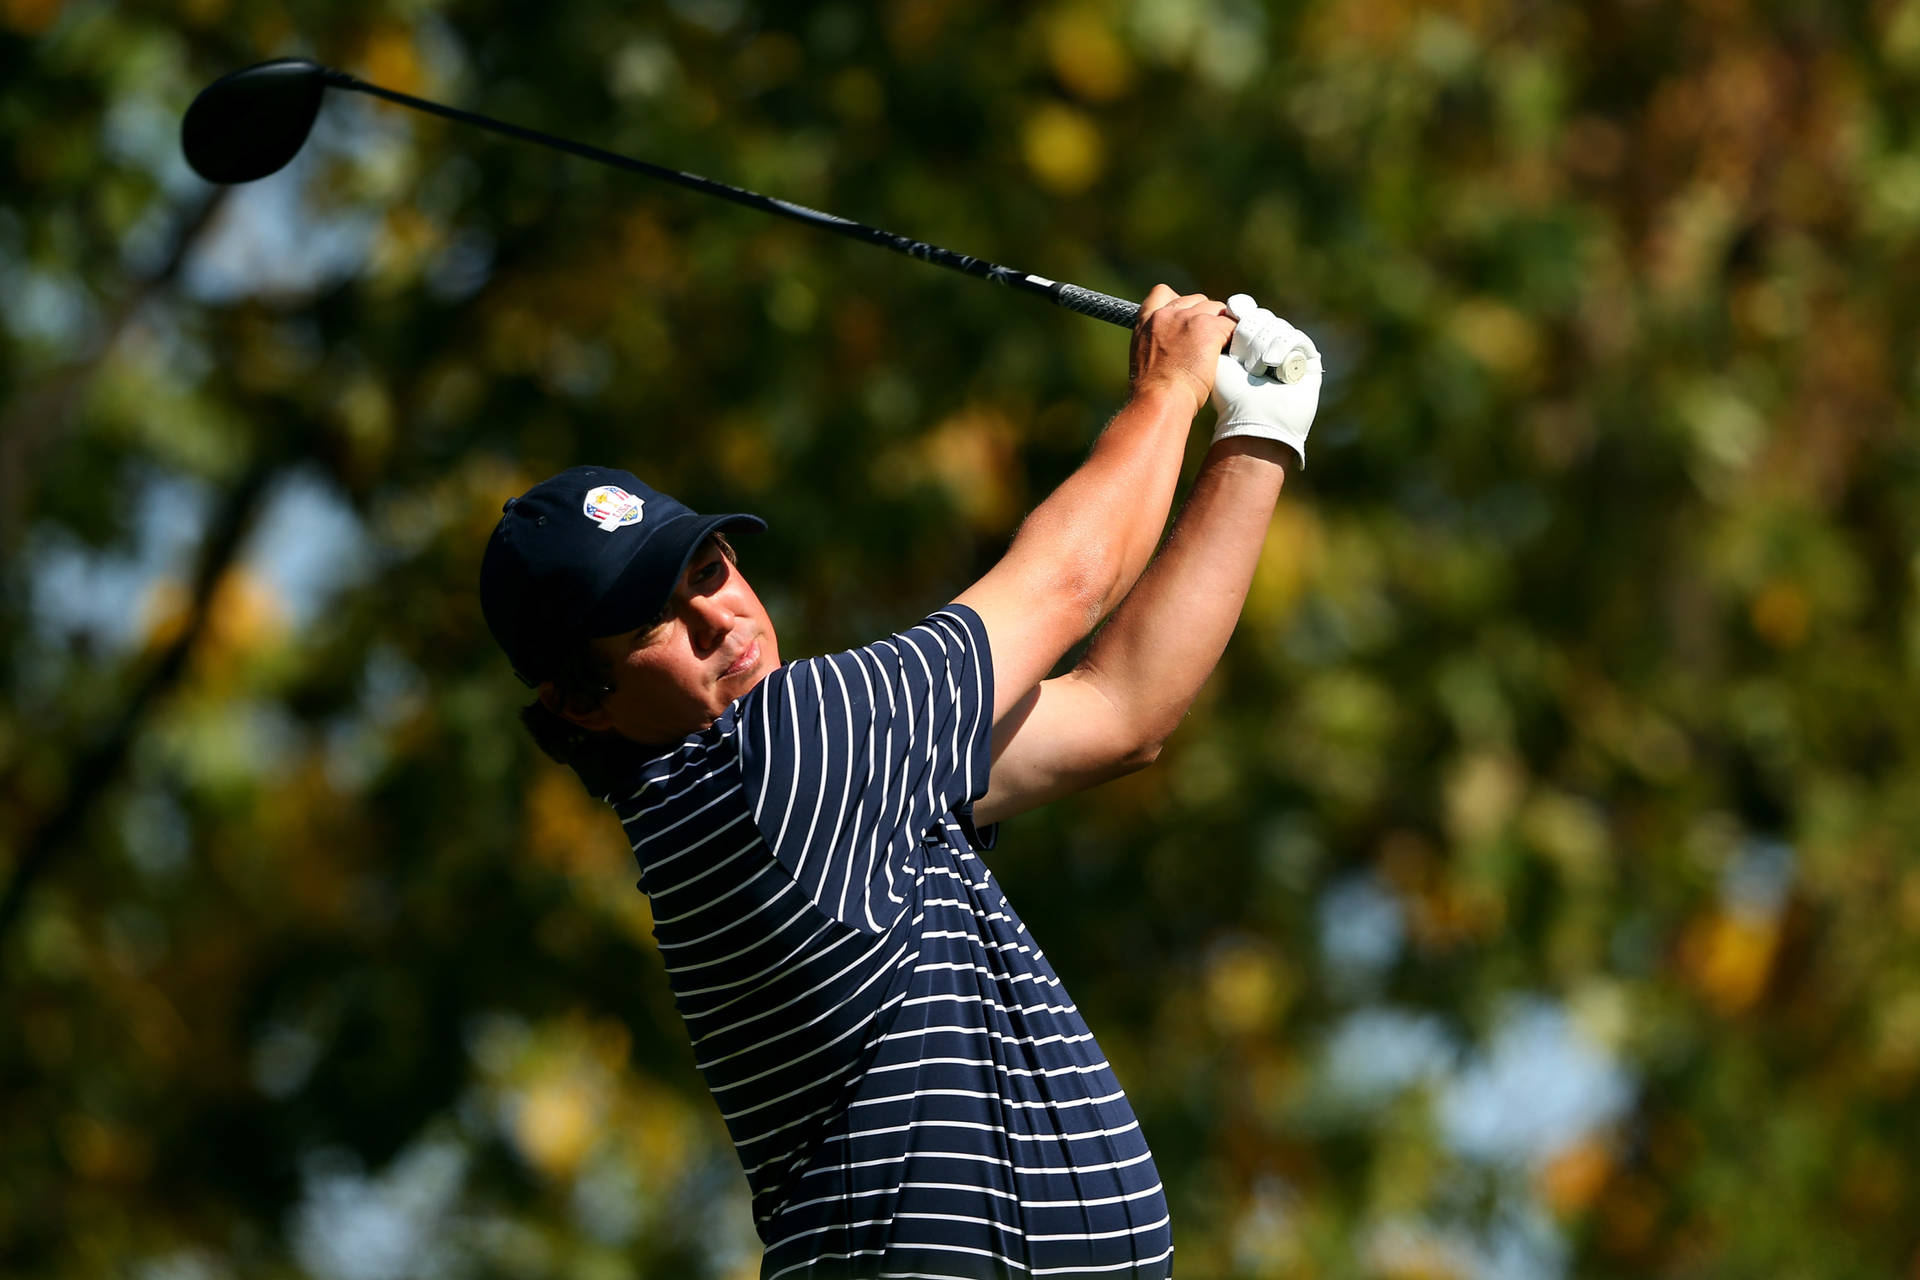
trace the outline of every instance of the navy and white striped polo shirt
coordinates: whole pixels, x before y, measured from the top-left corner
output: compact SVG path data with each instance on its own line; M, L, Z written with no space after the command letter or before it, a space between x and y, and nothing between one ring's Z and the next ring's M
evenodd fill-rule
M632 760L614 776L584 777L616 807L637 857L678 1008L747 1174L765 1252L762 1277L1168 1276L1172 1250L1167 1207L1150 1151L1118 1082L1065 989L977 854L992 843L972 827L970 805L988 789L993 688L988 640L978 615L956 604L907 631L859 650L782 666L705 729L666 754Z

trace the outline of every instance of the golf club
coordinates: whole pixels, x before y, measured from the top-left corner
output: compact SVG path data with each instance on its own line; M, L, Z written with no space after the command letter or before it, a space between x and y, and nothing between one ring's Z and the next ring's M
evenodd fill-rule
M182 125L182 147L189 165L204 179L223 184L250 182L278 171L294 157L311 133L326 87L352 90L660 180L1044 297L1066 309L1131 329L1139 313L1138 304L1099 292L1029 274L800 205L381 87L301 57L264 62L226 75L202 90L187 110Z

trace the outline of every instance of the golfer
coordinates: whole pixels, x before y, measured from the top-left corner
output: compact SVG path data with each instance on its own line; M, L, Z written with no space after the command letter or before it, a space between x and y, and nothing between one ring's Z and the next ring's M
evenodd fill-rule
M537 699L523 714L539 741L613 807L634 850L677 1005L750 1184L765 1277L1168 1277L1173 1256L1168 1209L1147 1143L1120 1084L1068 993L983 860L1001 819L1150 764L1214 666L1237 619L1287 468L1300 465L1320 386L1320 359L1305 335L1241 295L1223 303L1158 286L1144 303L1131 345L1130 395L1081 466L1028 516L996 567L918 625L843 654L783 663L775 627L737 561L726 531L765 527L752 515L700 515L621 470L574 467L508 502L483 558L480 596L489 628ZM1219 423L1189 499L1157 559L1191 424L1211 395ZM1105 624L1072 671L1049 678L1057 662L1104 619Z

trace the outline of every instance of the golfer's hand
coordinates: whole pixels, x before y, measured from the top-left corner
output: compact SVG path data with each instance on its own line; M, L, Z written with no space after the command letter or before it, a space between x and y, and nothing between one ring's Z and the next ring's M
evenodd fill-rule
M1227 353L1219 356L1210 396L1218 414L1214 440L1234 436L1257 436L1282 442L1294 451L1303 467L1305 445L1315 414L1322 381L1322 359L1310 338L1285 320L1260 307L1248 295L1236 294L1229 299L1229 309L1238 320ZM1282 368L1296 351L1305 356L1298 381L1284 382Z
M1196 414L1214 385L1217 362L1235 328L1224 304L1200 294L1180 296L1164 284L1156 285L1143 302L1130 349L1131 389L1135 397L1168 387L1192 396L1192 411Z

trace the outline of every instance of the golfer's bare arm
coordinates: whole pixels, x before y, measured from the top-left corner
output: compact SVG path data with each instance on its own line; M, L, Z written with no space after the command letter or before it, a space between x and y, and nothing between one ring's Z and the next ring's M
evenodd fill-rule
M991 790L974 808L976 820L989 823L1147 765L1178 724L1221 655L1243 605L1292 453L1269 440L1235 437L1213 444L1165 546L1071 672L1024 689L1007 716L996 722Z
M1085 462L1025 519L1001 562L957 598L978 612L986 626L994 664L996 748L1001 726L1073 647L1131 591L1161 538L1180 472L1188 430L1210 390L1217 357L1235 327L1222 304L1199 295L1177 296L1163 284L1147 296L1131 347L1131 396L1098 438Z

